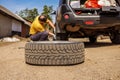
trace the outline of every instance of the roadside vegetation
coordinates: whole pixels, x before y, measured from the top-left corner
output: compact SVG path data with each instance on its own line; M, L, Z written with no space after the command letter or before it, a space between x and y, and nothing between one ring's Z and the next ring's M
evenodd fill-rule
M33 21L36 16L40 15L40 13L45 15L49 17L47 18L52 21L52 18L49 14L53 11L53 7L51 6L44 5L43 10L43 11L39 13L37 8L29 9L27 8L20 11L15 12L20 16L26 20L27 20L31 22Z

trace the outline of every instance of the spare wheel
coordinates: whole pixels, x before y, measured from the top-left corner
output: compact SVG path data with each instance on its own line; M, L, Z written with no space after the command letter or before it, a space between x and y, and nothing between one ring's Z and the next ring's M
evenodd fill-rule
M78 42L62 41L42 41L38 42L30 42L26 43L25 48L25 62L29 64L40 65L67 65L76 64L84 62L85 57L84 55L85 51L84 48L84 44L82 42Z

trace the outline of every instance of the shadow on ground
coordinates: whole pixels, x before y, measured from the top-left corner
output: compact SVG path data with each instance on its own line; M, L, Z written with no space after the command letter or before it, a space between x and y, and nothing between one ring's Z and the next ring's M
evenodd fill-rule
M119 44L115 44L108 42L96 42L96 43L84 42L85 46L85 48L91 48L100 47L104 47L117 45Z

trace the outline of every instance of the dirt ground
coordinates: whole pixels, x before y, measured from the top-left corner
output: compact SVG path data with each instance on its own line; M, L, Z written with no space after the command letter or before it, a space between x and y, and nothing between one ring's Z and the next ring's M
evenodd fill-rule
M22 46L23 48L26 42L27 41L23 41L14 43L0 43L0 80L120 80L120 45L115 45L111 43L109 39L104 39L106 40L99 40L98 43L90 44L89 42L85 42L85 62L81 64L69 66L35 66L26 64L25 62L24 53L25 55L24 49L21 49ZM74 41L79 41L78 39Z

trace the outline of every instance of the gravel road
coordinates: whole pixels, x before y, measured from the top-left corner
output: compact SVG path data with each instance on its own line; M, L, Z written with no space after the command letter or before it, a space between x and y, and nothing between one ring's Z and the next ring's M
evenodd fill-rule
M92 44L85 42L85 62L81 64L69 66L37 66L29 65L25 63L24 53L24 49L20 49L22 46L23 48L26 42L24 41L19 42L15 43L11 43L3 45L3 43L0 43L0 80L120 80L120 45L115 45L111 43L109 39L104 39L106 40L98 41L98 43Z

